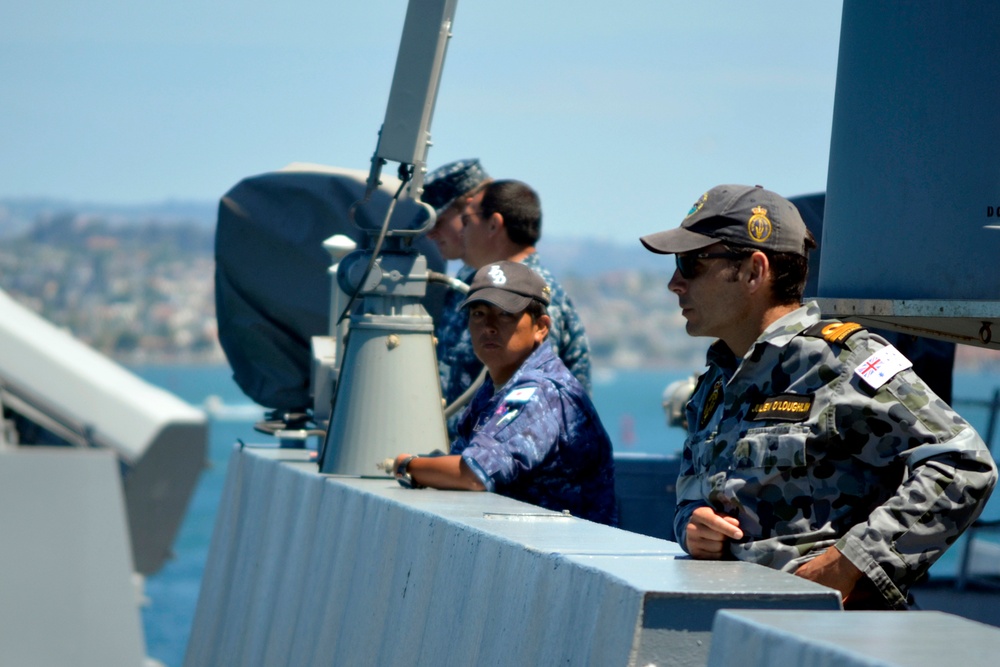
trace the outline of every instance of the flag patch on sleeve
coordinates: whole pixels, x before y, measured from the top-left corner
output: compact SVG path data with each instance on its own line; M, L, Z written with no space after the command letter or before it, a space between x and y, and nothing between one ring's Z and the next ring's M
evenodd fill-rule
M912 362L890 344L871 355L856 368L854 373L874 389L878 389L894 377L897 373L912 367Z
M536 387L523 387L511 391L504 397L504 402L508 404L522 404L528 402L537 389Z

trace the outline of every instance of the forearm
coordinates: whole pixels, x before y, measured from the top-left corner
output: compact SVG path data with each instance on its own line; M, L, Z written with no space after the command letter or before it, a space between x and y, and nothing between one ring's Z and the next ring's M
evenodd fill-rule
M838 590L841 594L842 600L846 602L854 591L857 584L864 574L835 547L830 547L823 553L799 567L795 572L795 575Z
M701 494L701 487L696 476L690 467L682 467L681 473L678 477L675 488L676 494L676 507L673 521L674 539L686 552L690 553L687 544L687 526L690 522L693 514L698 508L710 506Z
M450 455L448 456L420 457L412 459L407 466L407 471L415 482L419 485L438 489L484 491L485 487L476 475L462 459L461 455Z
M968 428L944 446L952 447L951 451L910 462L911 472L896 492L871 514L866 522L855 526L838 542L838 548L885 592L887 587L881 581L889 580L898 586L907 587L920 577L980 513L995 482L996 474L988 452L974 444L979 438Z

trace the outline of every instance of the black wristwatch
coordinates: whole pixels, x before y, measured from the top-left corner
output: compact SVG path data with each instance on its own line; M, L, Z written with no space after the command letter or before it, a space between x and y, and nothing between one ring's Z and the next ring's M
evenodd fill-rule
M399 465L396 467L395 476L398 483L405 488L409 488L413 489L422 487L421 485L414 481L407 469L411 461L419 457L415 455L411 455L401 461Z

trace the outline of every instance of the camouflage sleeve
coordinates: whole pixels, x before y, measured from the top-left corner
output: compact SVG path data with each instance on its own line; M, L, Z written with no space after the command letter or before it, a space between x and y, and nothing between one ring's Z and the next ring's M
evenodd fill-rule
M569 296L561 285L546 268L542 267L537 253L532 253L523 262L541 275L551 289L551 299L547 311L552 321L549 335L549 339L553 348L564 364L582 385L589 395L591 391L591 374L589 342L586 336L584 326Z
M678 478L676 484L676 507L673 519L674 538L686 552L686 527L693 513L698 507L709 506L703 495L699 474L700 470L696 468L696 458L700 461L707 456L711 456L710 444L702 439L700 435L690 435L697 432L700 425L700 414L708 398L709 388L719 377L714 371L708 371L699 377L692 395L685 408L685 418L690 432L682 449ZM700 454L696 457L696 450Z
M462 451L463 458L484 484L488 491L494 491L497 484L511 484L520 474L531 470L543 461L559 438L563 417L557 389L552 385L544 382L534 387L526 386L518 387L519 391L534 390L525 402L514 405L509 403L503 404L478 431L469 438L469 446Z
M835 546L873 582L891 605L905 609L905 596L899 589L907 590L980 513L998 477L992 456L977 433L945 403L935 396L913 372L904 370L870 397L855 376L849 386L855 390L834 407L833 419L844 446L861 448L854 454L860 463L894 470L893 462L901 459L905 465L902 481L895 493L870 513L867 522L853 526ZM861 489L843 495L863 495Z
M582 322L568 297L560 301L555 301L548 307L548 313L552 321L549 337L557 354L566 366L590 395L592 387L591 380L590 347Z

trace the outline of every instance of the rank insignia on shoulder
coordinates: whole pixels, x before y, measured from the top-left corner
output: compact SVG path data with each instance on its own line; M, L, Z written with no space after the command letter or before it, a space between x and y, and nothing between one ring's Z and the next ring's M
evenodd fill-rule
M813 395L781 394L772 397L768 397L750 407L747 417L752 421L776 421L799 422L808 420L813 400Z
M523 387L511 391L504 397L504 402L508 404L520 404L527 403L535 392L537 388L535 387Z
M900 372L912 367L912 362L890 344L886 346L872 354L855 369L854 373L874 389L878 389Z
M854 334L865 329L861 325L853 322L820 322L804 330L804 334L809 336L822 338L828 342L833 343L842 343Z
M699 429L704 429L710 420L719 404L722 395L723 385L723 381L720 377L713 385L703 407L702 413L699 420Z

